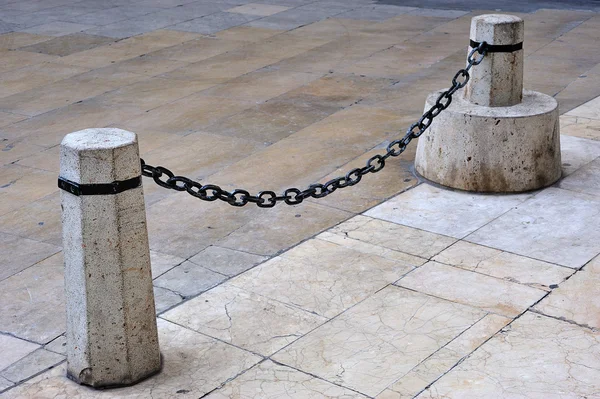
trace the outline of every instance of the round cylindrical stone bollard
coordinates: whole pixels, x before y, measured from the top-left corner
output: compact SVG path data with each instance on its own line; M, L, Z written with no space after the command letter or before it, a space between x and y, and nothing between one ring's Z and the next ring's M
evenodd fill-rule
M144 199L141 184L141 169L136 134L118 129L88 129L67 135L61 143L59 184L61 195L67 312L67 343L68 377L79 383L99 388L130 385L158 372L161 366L152 282Z
M490 107L503 107L515 105L521 102L523 86L523 54L522 45L524 37L524 23L522 19L515 16L496 14L490 14L474 17L471 24L469 52L480 43L484 41L489 45L506 51L497 51L489 52L480 64L471 70L471 77L464 91L464 96L467 101L475 104Z
M538 189L552 184L561 177L561 166L558 104L553 97L540 93L522 89L523 83L523 21L517 16L491 14L472 18L470 50L479 44L474 41L485 41L489 44L488 51L480 65L473 66L470 71L471 77L465 89L464 96L456 95L448 108L437 116L419 140L415 162L416 171L427 179L445 186L469 191L513 193ZM435 92L427 98L425 110L433 106L441 92Z

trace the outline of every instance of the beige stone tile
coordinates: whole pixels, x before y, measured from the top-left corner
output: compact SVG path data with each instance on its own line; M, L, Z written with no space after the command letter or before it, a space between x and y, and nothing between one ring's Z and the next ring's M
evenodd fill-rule
M0 74L12 70L22 68L26 66L44 63L45 62L51 62L56 60L60 57L43 54L33 53L25 51L4 51L0 50Z
M365 215L424 230L457 238L462 238L492 221L532 196L527 194L505 196L491 195L484 195L446 190L426 184L422 184L417 187L403 193L368 211Z
M64 107L109 91L121 86L132 84L139 81L146 80L148 76L126 72L116 72L108 70L95 70L50 84L37 89L33 89L0 99L0 108L8 111L30 116L39 115L55 109ZM10 132L10 129L4 129L5 132ZM72 90L76 86L79 90Z
M22 115L15 114L4 112L0 112L0 127L8 126L8 125L27 119L27 117Z
M162 317L177 324L265 356L269 356L325 322L328 319L238 288L229 284L225 283L165 313Z
M333 228L329 232L343 237L364 242L385 248L406 253L427 259L432 257L445 249L454 243L456 239L449 237L388 222L359 215Z
M209 96L202 93L196 93L187 97L153 109L138 117L127 121L126 126L133 131L142 130L146 129L170 133L184 134L198 131L222 118L235 114L251 107L254 104L250 101L232 98Z
M66 378L65 365L61 365L26 382L17 388L7 392L6 397L11 398L33 397L38 398L54 398L60 395L71 398L112 398L116 396L124 398L151 396L164 398L176 396L183 398L197 398L206 394L260 361L259 357L247 352L163 320L159 319L159 336L164 365L161 373L131 387L106 390L93 390L75 383Z
M468 241L494 248L576 269L580 268L600 252L600 225L584 222L595 219L600 211L600 198L582 193L551 187L544 190L531 199L467 237Z
M48 36L28 33L24 32L13 32L0 35L0 50L13 50L22 47L31 45L42 42L47 41L54 38L52 36Z
M316 399L361 399L366 397L358 393L297 371L285 366L276 364L271 361L267 360L231 381L221 388L210 393L206 399L231 399L238 398L242 394L244 398L255 399L269 397L287 399L297 398Z
M64 266L62 253L58 253L38 263L31 267L0 282L0 297L3 305L0 309L0 322L2 330L15 336L43 344L52 340L65 331L65 309L63 270ZM4 251L11 251L11 247L3 243ZM22 250L32 251L33 248L25 246ZM12 255L15 259L16 250Z
M356 35L367 30L372 26L377 26L376 22L365 20L360 20L340 18L330 18L305 25L288 32L287 34L293 36L297 36L305 38L309 37L318 38L335 38Z
M583 118L581 117L564 115L560 117L560 131L562 135L568 135L588 139L600 141L600 121L595 119Z
M292 89L302 86L318 78L319 75L299 72L284 72L276 70L259 70L236 78L207 90L204 93L211 96L224 97L251 101L255 103L259 103L280 95L287 92Z
M188 64L188 63L181 61L166 59L145 55L142 55L137 57L128 59L114 64L106 68L116 71L130 72L147 76L157 76L181 68L185 68Z
M284 32L284 30L269 29L249 26L237 26L217 32L214 36L219 39L231 41L252 42L257 42L271 37Z
M126 49L115 48L111 46L103 46L80 52L61 58L57 62L63 63L69 65L73 65L92 69L104 67L115 63L121 61L127 60L144 54L144 51L129 51Z
M599 120L600 118L600 97L598 97L568 112L566 115L570 116L574 116Z
M393 286L389 286L338 317L303 337L274 356L274 360L371 396L375 396L422 361L443 347L482 318L486 313L474 308L446 301Z
M426 359L377 396L377 399L403 399L412 398L448 371L473 351L505 326L513 320L493 314L488 314L472 326L454 339L447 345Z
M289 9L289 7L280 6L276 5L268 4L249 3L226 10L228 12L246 14L250 15L265 16L273 15L278 13Z
M45 35L52 36L61 36L90 29L97 27L93 25L80 24L68 22L60 21L52 21L47 23L28 28L29 29L23 30L26 32Z
M59 159L60 147L56 146L46 149L43 147L36 146L38 150L32 155L24 157L20 157L16 165L24 166L32 168L41 169L46 171L58 173L59 171ZM35 145L27 141L22 142L15 142L24 147L30 147ZM35 147L30 149L32 153L35 149Z
M37 349L40 346L17 338L2 334L0 334L0 347L2 350L3 355L0 360L0 370L2 370L26 356Z
M14 70L0 74L0 98L5 97L28 90L68 78L88 71L88 69L84 68L55 63L43 63Z
M228 248L264 255L275 255L308 238L350 217L351 213L315 204L306 203L301 205L290 207L286 205L280 205L273 209L260 209L257 217L219 241L218 245Z
M163 48L179 45L180 44L192 40L202 38L202 34L190 32L170 30L155 30L150 32L135 36L119 41L112 45L113 48L124 49L128 51L147 53Z
M171 79L157 78L152 78L135 83L104 94L96 97L95 99L112 107L135 107L141 112L150 110L201 91L211 86L210 84Z
M559 183L559 187L564 189L589 194L600 198L600 157L576 171L564 179Z
M224 275L231 276L237 275L268 259L267 257L216 246L210 246L190 259L190 261L205 268Z
M259 42L247 45L238 51L239 54L245 54L246 57L251 56L262 56L268 58L279 60L295 56L322 45L331 41L331 38L321 37L300 37L291 35L287 33L282 34L271 37ZM297 71L308 73L312 71Z
M59 56L61 57L87 50L110 43L115 42L115 39L107 37L87 34L82 32L58 37L54 38L51 40L21 48L20 50Z
M18 140L0 139L0 163L6 165L22 160L20 159L28 158L44 150L44 148L35 144Z
M411 266L375 255L362 253L318 239L312 239L257 267L231 280L232 285L326 317L333 317L376 292L411 270Z
M561 156L563 177L567 176L573 173L583 166L587 164L600 156L600 145L597 141L566 135L560 135Z
M318 97L304 95L302 99L291 99L285 94L243 111L209 126L207 130L220 135L232 136L254 140L267 143L274 143L306 127L327 117L340 110L338 106L323 104Z
M168 271L174 267L179 265L186 261L186 259L154 251L150 251L151 265L153 280Z
M579 75L583 74L599 62L592 60L587 61L581 60L575 60L571 58L561 58L550 55L542 55L539 51L535 55L527 57L524 67L524 82L534 83L546 83L550 81L554 83L559 83L565 86L575 80Z
M58 191L56 184L56 175L47 171L39 170L13 165L9 165L0 167L0 215L4 214L17 209L26 204Z
M185 193L177 193L147 207L147 214L148 226L151 249L163 253L181 257L186 259L198 253L247 223L256 215L256 209L248 207L237 209L233 212L231 205L218 201L209 203L190 196Z
M511 397L536 398L579 398L595 396L600 388L596 370L600 353L600 338L597 333L568 323L528 312L513 323L504 331L487 342L466 360L444 376L421 394L418 398L472 397L497 399Z
M42 349L38 349L18 361L9 367L2 371L0 373L3 377L13 382L18 383L37 374L53 367L59 363L65 360L65 356Z
M544 296L546 292L538 289L487 276L435 262L429 262L410 273L397 282L398 285L424 293L446 299L455 302L473 306L508 317L516 317Z
M214 38L203 37L197 39L188 41L177 45L164 48L148 53L147 56L155 58L162 58L189 63L196 63L241 47L244 44L237 41L223 40Z
M558 289L553 290L551 294L535 306L535 310L550 316L567 320L596 329L600 329L600 304L597 300L600 290L600 257L596 257L570 278L559 286Z
M13 211L0 216L0 232L11 234L30 239L44 242L58 246L62 246L61 225L61 215L60 194L57 192L38 200L30 203L25 203L19 208Z
M551 286L561 283L572 274L573 270L534 259L524 257L495 249L474 244L464 241L459 241L435 256L432 260L479 273L546 290Z

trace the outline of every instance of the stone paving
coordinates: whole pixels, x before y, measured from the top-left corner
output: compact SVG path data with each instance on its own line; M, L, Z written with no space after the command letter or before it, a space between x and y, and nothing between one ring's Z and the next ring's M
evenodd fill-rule
M518 15L525 19L525 87L552 95L560 102L564 178L552 187L535 192L509 196L480 195L446 190L421 181L412 171L415 145L378 174L366 177L358 186L298 206L269 209L233 208L223 203L204 203L181 193L171 193L145 180L145 189L161 348L165 361L162 373L130 388L95 392L65 379L64 305L57 146L66 133L90 127L118 127L138 133L143 158L199 180L233 188L280 190L326 180L359 165L383 148L421 114L427 93L447 86L455 71L464 65L470 18L488 10L464 11L376 4L368 0L335 1L289 0L248 1L138 0L0 0L0 396L10 398L103 397L206 398L600 398L600 130L600 15L591 11L541 9Z

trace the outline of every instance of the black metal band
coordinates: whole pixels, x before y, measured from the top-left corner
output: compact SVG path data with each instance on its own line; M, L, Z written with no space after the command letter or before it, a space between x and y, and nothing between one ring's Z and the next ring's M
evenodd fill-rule
M523 49L523 42L519 42L521 43L506 45L495 45L487 44L485 48L487 53L508 53L517 51ZM471 40L470 41L470 46L473 48L477 48L481 43Z
M127 180L101 184L79 184L63 178L59 176L58 181L58 187L61 189L77 196L100 195L113 195L132 189L139 187L142 181L141 175Z

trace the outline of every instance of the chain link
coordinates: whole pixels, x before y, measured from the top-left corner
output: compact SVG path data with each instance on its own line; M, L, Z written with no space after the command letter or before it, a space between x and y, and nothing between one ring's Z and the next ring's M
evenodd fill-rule
M451 104L453 94L466 85L470 78L469 70L474 66L481 63L487 52L487 43L483 42L470 51L467 60L467 65L464 69L460 69L452 79L451 87L440 94L434 105L423 114L420 119L409 127L404 137L389 143L386 154L377 154L369 159L364 167L351 169L345 176L341 176L322 184L313 184L304 190L296 188L288 188L280 197L274 191L262 191L255 195L251 195L247 190L239 189L229 192L216 185L209 184L205 185L182 176L176 176L169 170L161 166L153 167L141 160L142 174L153 179L159 186L178 191L185 191L191 195L202 200L209 201L221 200L239 208L251 202L262 208L271 208L281 201L289 205L298 205L308 198L324 198L339 189L352 186L360 182L363 176L370 173L376 173L383 169L388 158L398 156L404 152L411 140L421 136L437 116Z

